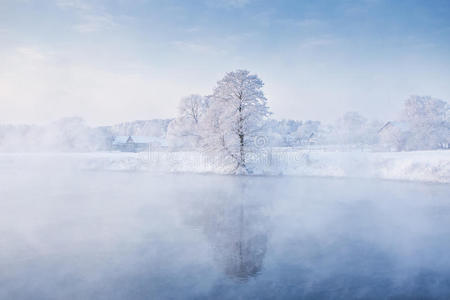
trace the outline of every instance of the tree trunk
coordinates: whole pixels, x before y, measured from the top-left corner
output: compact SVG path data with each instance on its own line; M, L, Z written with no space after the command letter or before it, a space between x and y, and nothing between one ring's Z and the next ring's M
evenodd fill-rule
M245 169L245 159L244 142L244 134L241 133L239 136L240 140L240 163Z
M239 148L239 153L240 153L238 165L238 169L244 169L238 171L241 172L244 170L246 170L245 153L244 144L244 138L245 138L243 130L243 123L242 110L242 106L240 103L239 108Z

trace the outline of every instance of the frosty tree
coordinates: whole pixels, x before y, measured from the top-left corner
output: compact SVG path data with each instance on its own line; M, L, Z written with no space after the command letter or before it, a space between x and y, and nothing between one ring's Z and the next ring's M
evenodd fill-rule
M405 120L417 125L428 124L439 124L445 121L448 121L448 112L449 108L447 103L445 101L427 96L410 96L405 102L403 113L403 117Z
M450 131L449 108L447 102L427 96L412 96L406 100L403 111L403 118L410 126L413 134L408 138L408 142L411 149L432 149L446 147L450 141Z
M338 138L339 143L346 144L355 144L362 143L365 138L368 120L358 112L350 111L352 112L346 112L342 117L337 120L336 125L334 129L335 138Z
M216 154L219 154L221 158L231 162L233 173L241 174L249 172L246 156L255 149L255 139L261 131L263 121L268 117L270 113L267 106L267 101L262 90L263 83L256 75L252 75L246 70L238 70L227 74L224 78L218 82L211 99L208 111L205 118L203 127L204 145L207 150Z
M199 95L191 95L182 99L181 100L179 106L179 116L169 124L167 134L169 145L173 148L197 148L200 140L199 124L207 108L207 99Z
M182 99L179 106L179 111L180 117L187 121L190 121L195 124L198 124L205 111L207 107L207 102L205 97L198 95L193 94L189 96Z

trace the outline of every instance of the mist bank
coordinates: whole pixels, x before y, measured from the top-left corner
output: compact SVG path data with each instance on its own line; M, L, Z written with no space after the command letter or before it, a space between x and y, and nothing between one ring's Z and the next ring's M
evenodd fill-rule
M256 140L257 148L278 147L308 147L312 146L350 148L369 148L373 151L408 151L450 149L450 110L447 102L430 97L412 96L405 101L404 107L398 118L393 120L370 120L357 112L348 112L334 122L328 123L312 120L279 120L268 118L263 120L260 128L247 138L246 146L254 146ZM4 124L0 121L0 152L73 152L77 153L115 150L113 144L116 136L142 136L165 140L169 151L203 151L210 142L201 123L192 120L201 120L201 112L206 110L211 97L193 95L182 99L180 104L181 114L173 119L138 120L109 126L91 127L83 119L76 117L65 118L43 125L24 124L20 125Z
M445 183L450 183L450 160L448 151L382 152L337 152L298 150L274 149L270 152L258 153L248 158L253 171L251 175L268 175L336 177L385 179ZM24 169L31 169L37 172L44 170L66 171L70 172L87 170L92 171L139 171L157 173L172 173L229 174L228 164L200 152L154 152L144 153L94 152L96 153L18 153L0 154L0 168L19 172Z
M139 120L121 123L108 126L93 127L88 125L82 118L76 117L69 117L45 124L39 125L21 124L23 125L0 124L0 152L27 152L31 153L38 152L73 152L77 153L103 151L110 151L115 136L124 136L133 135L159 137L165 137L168 125L171 120L167 119Z

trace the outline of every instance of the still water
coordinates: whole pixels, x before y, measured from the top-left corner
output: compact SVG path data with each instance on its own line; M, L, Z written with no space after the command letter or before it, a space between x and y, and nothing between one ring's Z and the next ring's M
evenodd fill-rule
M423 298L450 299L450 185L368 180L289 177L240 177L204 175L155 175L137 172L67 172L0 170L0 299L346 299Z

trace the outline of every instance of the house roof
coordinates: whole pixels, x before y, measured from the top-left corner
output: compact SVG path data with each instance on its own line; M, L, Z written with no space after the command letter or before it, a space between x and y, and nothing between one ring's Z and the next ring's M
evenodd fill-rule
M125 144L127 141L129 137L130 136L115 136L113 141L113 145Z
M166 139L161 137L145 136L115 136L113 141L113 145L118 145L125 144L127 143L129 138L131 137L132 141L137 144L155 144L161 146L167 146L167 144Z
M390 121L386 123L378 132L379 133L383 131L388 128L395 128L403 132L406 132L411 130L411 127L409 123L401 121Z

